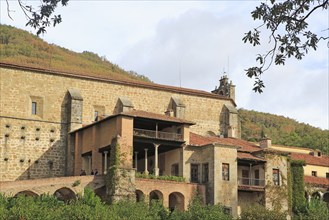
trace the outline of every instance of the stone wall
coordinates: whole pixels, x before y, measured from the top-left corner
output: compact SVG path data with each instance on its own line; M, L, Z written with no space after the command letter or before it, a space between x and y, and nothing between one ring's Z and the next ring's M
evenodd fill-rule
M116 110L118 97L125 97L131 101L136 109L162 114L167 110L172 97L178 97L185 106L185 119L190 120L196 123L190 130L199 134L206 134L209 130L216 134L220 134L220 126L219 116L225 104L232 106L236 105L232 100L223 98L207 93L170 87L133 85L128 83L91 79L80 77L23 70L0 67L0 118L0 167L4 167L0 172L0 181L34 178L42 178L52 176L61 176L72 173L72 143L68 146L67 133L74 125L89 124L94 120L94 114L95 106L104 111L105 115L112 115ZM69 91L78 91L83 100L77 99L69 105ZM31 101L36 101L39 107L38 114L31 115ZM74 107L76 114L72 114L70 107ZM77 111L82 105L82 112ZM69 160L65 161L69 153ZM77 115L82 119L76 119ZM23 158L24 162L18 162ZM25 130L20 127L26 126Z
M232 215L237 218L237 205L238 199L237 190L238 186L237 185L238 182L237 169L238 171L236 157L237 159L237 148L233 147L220 145L216 145L214 148L214 178L214 204L221 204L231 209ZM229 167L229 179L225 180L223 177L223 165L228 163Z
M265 152L264 157L267 162L265 165L265 207L271 210L284 211L288 211L289 208L288 199L289 194L288 179L289 163L287 156L276 153L270 152ZM279 184L277 185L275 184L273 176L273 169L280 171L279 172Z

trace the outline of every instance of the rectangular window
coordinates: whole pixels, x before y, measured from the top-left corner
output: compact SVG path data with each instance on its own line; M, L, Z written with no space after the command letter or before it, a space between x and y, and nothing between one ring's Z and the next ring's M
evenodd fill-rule
M326 178L329 179L329 173L326 173Z
M174 176L179 176L179 165L177 164L173 164L171 167L171 175Z
M273 181L274 185L280 185L280 174L279 169L273 169Z
M312 176L317 177L317 171L313 171L311 172Z
M191 182L193 182L198 183L199 181L199 164L191 164Z
M222 179L228 181L229 181L230 177L229 170L229 164L225 163L223 163L222 166Z
M209 167L208 163L204 163L203 165L202 163L202 181L203 183L207 183L209 180Z
M32 102L32 115L37 115L37 102Z

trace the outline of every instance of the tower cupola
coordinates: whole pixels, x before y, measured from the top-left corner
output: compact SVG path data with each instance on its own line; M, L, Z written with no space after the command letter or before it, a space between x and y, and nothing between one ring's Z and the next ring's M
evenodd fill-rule
M227 97L228 97L232 99L235 101L235 85L232 84L232 81L229 82L229 80L226 74L225 74L220 78L219 83L219 87L217 87L216 85L215 90L211 91L212 93Z

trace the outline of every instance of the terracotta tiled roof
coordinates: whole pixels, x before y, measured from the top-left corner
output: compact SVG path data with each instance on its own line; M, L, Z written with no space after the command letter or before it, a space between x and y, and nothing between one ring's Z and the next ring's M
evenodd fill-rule
M256 157L250 154L250 153L239 152L237 153L238 159L247 160L256 161L260 161L265 162L266 160Z
M312 155L299 153L291 153L291 158L294 160L303 160L307 163L306 164L312 165L325 166L329 167L329 156L325 155L323 155L320 157L316 157Z
M177 93L205 97L224 100L230 100L235 107L236 105L233 99L223 96L205 91L178 87L158 84L154 83L138 81L114 79L110 77L100 77L92 75L87 72L83 73L74 73L55 70L50 69L38 68L26 66L12 64L8 63L0 62L0 67L30 71L45 73L64 76L81 78L86 79L96 80L110 82L114 84L126 85L131 86L151 89L155 90L159 90Z
M329 180L328 178L324 178L311 176L304 176L304 181L306 184L310 184L314 186L316 186L327 187L325 188L329 187Z
M145 111L139 110L131 110L133 111L123 112L125 113L120 113L120 115L125 115L135 117L151 119L165 121L179 123L184 124L188 124L192 125L196 123L190 121L174 117L168 116L164 114L159 114Z
M215 136L206 136L208 137L203 136L190 132L190 145L197 146L202 146L214 143L231 146L241 147L237 150L239 151L250 152L259 151L260 147L255 144L252 143L244 140L233 138L222 138Z

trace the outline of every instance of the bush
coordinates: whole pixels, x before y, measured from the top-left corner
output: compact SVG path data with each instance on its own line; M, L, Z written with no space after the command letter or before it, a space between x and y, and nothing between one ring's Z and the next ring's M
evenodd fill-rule
M123 201L110 205L103 203L94 193L91 189L86 189L83 196L80 196L77 200L73 200L67 204L56 199L56 197L48 195L44 195L37 197L30 197L20 196L16 198L9 198L5 197L0 194L0 220L22 219L27 220L49 220L58 219L69 220L92 219L109 219L113 220L120 219L145 220L205 220L203 219L215 220L219 219L224 220L232 220L231 216L224 213L223 207L216 205L214 206L204 205L199 197L195 197L189 205L188 210L184 212L180 211L176 211L171 212L158 201L153 201L149 204L142 202Z
M185 178L180 176L172 176L168 175L164 176L156 176L152 174L149 174L147 175L143 173L136 173L136 177L138 178L153 179L164 180L171 181L182 182L186 182Z
M207 219L208 220L218 220L216 219L225 220L229 220L233 218L229 215L224 213L224 209L225 208L220 205L203 205L201 198L199 196L195 196L189 205L188 210L184 213L182 213L182 215L180 219L201 220ZM180 218L175 218L178 219Z
M258 204L256 205L252 205L244 209L243 210L240 217L241 220L284 220L286 219L286 214L284 213L279 213L276 211L272 211L268 209L267 209L263 206Z
M322 201L318 199L311 199L310 203L307 204L304 208L306 211L306 213L295 214L294 219L298 220L301 219L316 220L329 219L329 209L327 206L326 202Z

